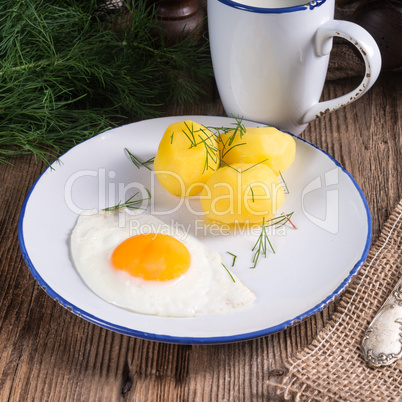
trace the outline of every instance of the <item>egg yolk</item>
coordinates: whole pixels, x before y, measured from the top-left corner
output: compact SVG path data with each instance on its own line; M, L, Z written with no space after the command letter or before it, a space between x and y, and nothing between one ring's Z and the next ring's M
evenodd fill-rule
M111 258L112 265L117 269L124 271L135 277L138 277L146 280L163 281L174 279L184 274L189 268L191 259L189 252L185 245L175 238L168 235L154 233L138 235L128 238L117 246L114 251Z

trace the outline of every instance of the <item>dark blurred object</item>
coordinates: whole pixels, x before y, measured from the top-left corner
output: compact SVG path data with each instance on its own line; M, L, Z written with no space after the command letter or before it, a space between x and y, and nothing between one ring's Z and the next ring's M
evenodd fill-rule
M402 7L402 0L336 0L335 18L339 20L344 20L356 22L370 32L378 44L383 57L383 70L401 69L402 65L401 58L401 40L402 32L400 20L400 14ZM344 39L334 38L327 77L328 80L334 80L351 77L361 77L364 73L364 63L360 54L354 46ZM388 18L382 8L387 8L395 9L399 12L399 16L393 11L393 17ZM379 34L383 31L388 29L391 32L391 26L395 21L395 19L399 19L399 28L392 27L392 34ZM366 18L372 13L379 13L372 10L380 10L379 14L382 16L382 21L378 22L376 17ZM387 58L395 58L399 57L399 62L392 63L392 68ZM368 25L360 21L361 16L369 20ZM366 12L366 7L370 7L370 12ZM373 21L377 22L373 29ZM360 18L358 22L356 16Z
M195 37L201 36L203 32L203 24L206 13L204 8L202 8L197 0L152 0L151 2L155 4L157 11L157 15L160 25L166 32L167 41L172 43L177 42L180 38L184 38L191 34Z
M402 68L402 0L367 0L360 3L352 15L351 20L366 29L373 37L376 41L381 51L383 66L383 70L392 70Z
M359 0L336 0L336 5L344 5L352 3L357 1Z

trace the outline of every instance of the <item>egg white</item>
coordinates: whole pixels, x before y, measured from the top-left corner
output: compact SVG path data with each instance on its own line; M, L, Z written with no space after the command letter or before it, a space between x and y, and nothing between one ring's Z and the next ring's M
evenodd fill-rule
M81 278L93 292L106 301L122 308L145 314L176 317L188 317L207 314L214 314L236 309L250 304L256 296L231 272L233 279L222 265L220 256L217 252L208 249L195 238L175 228L148 214L135 214L131 211L122 211L118 213L98 212L90 210L81 214L71 235L71 254L73 262ZM160 233L169 235L179 240L187 247L191 257L190 267L181 277L167 281L150 281L133 277L125 272L117 270L110 263L111 255L118 244L132 236L147 233Z

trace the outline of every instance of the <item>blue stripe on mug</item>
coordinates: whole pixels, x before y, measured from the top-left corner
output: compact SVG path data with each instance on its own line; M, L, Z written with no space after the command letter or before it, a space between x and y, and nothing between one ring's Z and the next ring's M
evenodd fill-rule
M267 13L276 14L292 12L301 11L308 9L312 10L315 8L320 6L328 0L314 0L307 3L302 4L293 6L278 8L271 8L257 7L249 5L243 4L230 0L217 0L220 2L228 6L239 9L245 11L253 12L258 13Z

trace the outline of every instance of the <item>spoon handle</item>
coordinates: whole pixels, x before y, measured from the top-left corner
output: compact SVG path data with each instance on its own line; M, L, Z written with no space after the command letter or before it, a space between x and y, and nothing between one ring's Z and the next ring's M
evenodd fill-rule
M366 331L362 341L361 348L365 359L370 366L375 367L379 367L391 364L402 356L402 276L393 290L379 311L376 315Z

